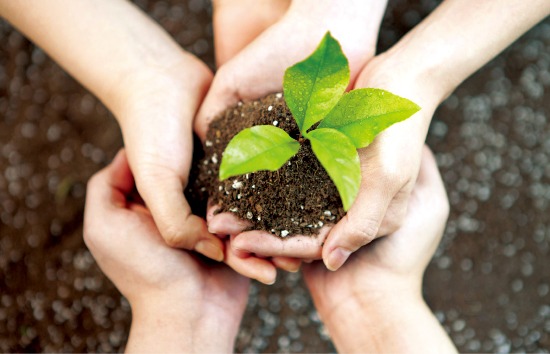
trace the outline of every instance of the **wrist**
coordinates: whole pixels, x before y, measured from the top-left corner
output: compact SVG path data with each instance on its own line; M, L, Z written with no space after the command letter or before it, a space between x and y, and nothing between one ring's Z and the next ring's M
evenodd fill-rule
M133 344L135 348L148 347L150 342L154 351L159 352L171 351L200 352L233 352L234 341L238 331L240 319L233 318L220 308L204 303L204 298L193 301L189 299L183 299L177 295L162 294L144 297L142 299L130 301L132 309L132 325L129 344Z
M415 291L404 292L396 291L389 293L385 291L373 291L367 296L362 296L351 301L346 301L328 316L320 314L338 350L344 352L364 352L368 347L369 351L382 347L381 343L387 340L389 334L403 331L401 319L422 312L429 311L420 293Z
M168 106L173 107L180 107L181 112L171 112L188 121L190 128L195 114L211 83L213 75L209 68L202 62L189 53L181 52L178 57L164 62L150 63L137 70L122 77L111 88L106 96L106 104L113 113L124 131L124 125L135 123L130 122L134 116L139 115L142 107L147 106L162 110Z

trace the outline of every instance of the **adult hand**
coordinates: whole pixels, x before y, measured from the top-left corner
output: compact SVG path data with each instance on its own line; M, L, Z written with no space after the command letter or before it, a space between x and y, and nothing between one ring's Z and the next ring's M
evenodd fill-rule
M330 272L319 262L304 266L303 275L317 308L339 351L350 352L395 352L410 351L443 353L455 351L450 341L422 299L421 290L422 276L441 238L449 210L448 202L442 181L432 154L425 147L419 175L411 195L409 207L402 227L396 232L373 242L353 255L347 263L337 272Z
M237 29L228 30L225 19L228 14L240 11L236 4L228 4L224 1L214 2L214 26L216 50L222 52L217 56L222 65L200 110L195 125L195 129L204 140L209 121L224 108L235 104L240 100L256 99L272 92L282 91L282 80L287 67L304 58L312 51L327 30L331 30L333 35L339 40L349 60L351 69L351 83L355 80L360 68L374 55L380 22L386 5L385 0L370 2L352 1L346 2L346 6L326 1L309 1L293 1L280 20L270 27L270 20L260 21L266 16L258 16L255 21L247 22L245 18L240 21ZM322 234L317 237L296 237L283 241L277 240L270 234L255 231L237 236L247 225L228 214L219 214L213 217L213 210L209 210L208 222L210 231L219 235L233 235L231 244L234 252L243 255L255 254L262 256L285 257L294 257L306 259L318 259L321 255L321 248L327 229L322 230ZM244 41L235 41L230 35L234 31L246 32L250 38L261 33L257 38L227 63L223 62L235 52L234 48L241 48ZM284 7L280 3L275 14L281 14ZM274 5L269 1L261 10Z
M192 120L213 76L206 66L191 54L185 52L161 27L147 16L132 2L121 0L85 0L75 1L53 0L46 2L0 0L0 14L41 47L81 83L99 98L116 117L122 129L131 167L136 177L138 189L150 209L164 239L171 246L193 249L217 261L223 259L223 246L220 240L208 233L204 221L192 215L188 204L183 195L192 155Z
M169 246L193 250L219 261L223 260L223 243L216 237L208 232L205 221L201 218L192 214L191 209L183 194L183 189L186 185L191 164L193 147L192 124L193 116L207 89L211 75L206 66L195 58L188 55L185 61L174 68L150 70L132 77L124 104L117 111L117 117L121 126L130 165L136 180L137 189L151 212L163 238Z
M88 187L84 225L84 240L101 268L131 304L133 313L133 322L127 349L131 351L172 352L180 351L193 352L228 352L233 350L233 342L247 302L249 281L222 264L200 259L195 255L166 245L156 227L151 214L135 192L135 185L125 152L121 151L110 165L91 178Z

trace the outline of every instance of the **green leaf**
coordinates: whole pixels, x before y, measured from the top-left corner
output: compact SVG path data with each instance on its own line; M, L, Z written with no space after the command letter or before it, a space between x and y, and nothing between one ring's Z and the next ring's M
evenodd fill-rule
M339 44L328 31L314 53L304 60L288 68L285 73L283 86L285 99L303 135L313 124L324 118L335 106L347 87L350 76L348 61L341 49Z
M336 186L342 200L343 205L345 212L349 209L353 203L358 193L361 180L361 175L359 157L356 149L352 142L342 133L336 130L328 128L316 129L308 133L307 137L309 138L313 151L325 169Z
M345 134L354 144L358 149L367 146L374 140L375 136L395 123L405 120L421 109L413 102L405 98L393 94L385 90L369 88L354 90L344 95L333 109L320 124L318 128L333 128Z
M278 169L290 158L298 152L300 145L297 141L293 139L283 130L273 126L261 125L245 129L241 131L231 139L224 151L220 167L220 181L233 176L264 170L274 171Z

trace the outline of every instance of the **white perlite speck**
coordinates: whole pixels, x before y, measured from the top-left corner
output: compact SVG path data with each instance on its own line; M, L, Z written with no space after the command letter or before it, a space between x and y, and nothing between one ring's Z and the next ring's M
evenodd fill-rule
M212 156L211 161L215 164L219 163L218 162L218 158L216 153Z
M248 211L250 212L247 212L246 216L248 219L252 219L253 217L253 216L252 212Z
M327 210L326 210L323 212L324 216L331 216L332 215L331 211Z
M238 180L234 180L232 186L233 189L239 189L243 187L243 182L242 182Z
M284 230L282 230L281 233L281 237L285 237L288 236L289 232L290 231Z
M268 111L272 111L273 108L274 107L270 105L268 108Z
M275 122L274 120L272 124L275 126L278 126L278 122L279 123L276 119Z
M282 93L277 93L276 96L276 98L280 99L281 97L282 99Z
M213 144L212 141L206 140L205 143L206 147L210 147L214 145Z

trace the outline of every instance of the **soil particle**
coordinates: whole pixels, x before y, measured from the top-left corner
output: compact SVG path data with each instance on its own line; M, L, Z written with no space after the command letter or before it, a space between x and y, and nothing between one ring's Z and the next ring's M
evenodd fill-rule
M253 223L250 229L264 230L281 237L298 234L305 235L317 234L319 229L326 223L334 223L341 219L345 213L337 190L327 173L315 156L308 141L302 143L299 152L277 171L261 171L219 181L219 168L223 152L231 139L243 129L258 125L275 125L286 131L292 137L297 140L300 136L299 129L282 95L278 93L267 96L259 100L243 103L228 109L211 122L204 148L205 156L199 163L199 179L194 187L200 190L205 187L211 202L219 206L218 212L230 212Z

